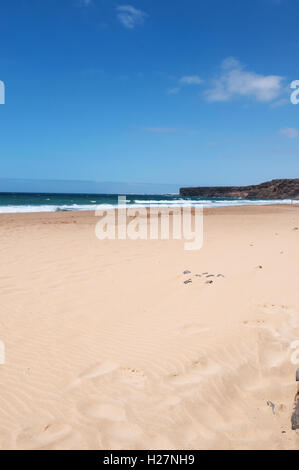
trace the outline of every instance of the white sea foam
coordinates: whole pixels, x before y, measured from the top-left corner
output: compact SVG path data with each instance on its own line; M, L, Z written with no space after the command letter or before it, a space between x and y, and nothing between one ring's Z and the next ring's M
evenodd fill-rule
M119 206L116 204L90 204L50 205L6 205L0 206L0 213L20 213L43 212L72 211L83 211L104 210L111 209L111 207L120 208L128 207L126 208L157 207L195 207L202 206L206 208L234 206L262 205L281 204L298 204L299 200L295 201L291 200L248 200L244 199L232 200L188 200L184 199L172 200L167 200L163 199L159 200L140 200L136 199L133 204L127 204L127 206Z
M69 211L76 211L81 210L86 211L95 209L95 205L79 205L75 204L73 205L60 205L62 206L56 205L16 205L0 206L0 213L21 213L42 212L46 212Z

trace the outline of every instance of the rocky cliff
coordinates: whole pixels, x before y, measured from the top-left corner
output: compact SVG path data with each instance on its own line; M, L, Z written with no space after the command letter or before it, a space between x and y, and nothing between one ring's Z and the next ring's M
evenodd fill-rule
M211 197L228 198L243 198L272 199L299 199L299 178L295 179L279 179L257 185L246 186L208 187L198 187L180 188L180 196L193 196L211 198Z

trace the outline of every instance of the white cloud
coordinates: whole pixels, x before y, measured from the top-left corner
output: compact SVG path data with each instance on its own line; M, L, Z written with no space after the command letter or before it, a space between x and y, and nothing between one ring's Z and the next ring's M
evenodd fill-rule
M293 128L283 128L285 129L280 129L279 132L280 134L285 136L291 139L298 138L299 136L299 131L297 129Z
M197 75L192 75L190 76L184 76L180 79L180 83L184 84L193 85L193 84L197 85L202 83L202 79Z
M202 83L203 81L200 76L196 75L187 75L183 76L178 80L179 86L171 88L168 89L168 94L178 94L181 90L181 88L185 85L198 85Z
M143 24L148 15L144 12L141 10L139 10L134 7L130 5L125 5L121 6L117 6L117 15L118 19L125 28L130 29L134 29L135 27Z
M221 66L221 71L217 79L212 80L212 86L205 93L206 99L211 102L221 102L228 101L236 97L250 97L255 99L260 102L270 102L277 99L282 91L282 85L283 77L274 75L262 75L251 71L247 71L241 63L236 59L232 57L224 60Z

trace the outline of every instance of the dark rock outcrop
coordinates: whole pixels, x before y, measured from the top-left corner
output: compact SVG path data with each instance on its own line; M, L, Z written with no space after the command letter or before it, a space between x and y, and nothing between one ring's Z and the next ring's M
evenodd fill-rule
M269 199L299 199L299 178L295 179L279 179L257 185L246 186L208 187L198 187L180 188L180 194L181 196L213 198L238 198Z

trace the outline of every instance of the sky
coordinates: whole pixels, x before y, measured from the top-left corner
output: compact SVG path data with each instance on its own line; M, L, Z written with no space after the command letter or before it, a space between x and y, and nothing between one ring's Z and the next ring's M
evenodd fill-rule
M299 107L290 102L290 83L299 78L298 0L123 0L2 0L0 7L0 79L5 85L5 104L0 105L0 179L87 181L94 181L153 184L178 186L252 184L276 178L299 178Z

